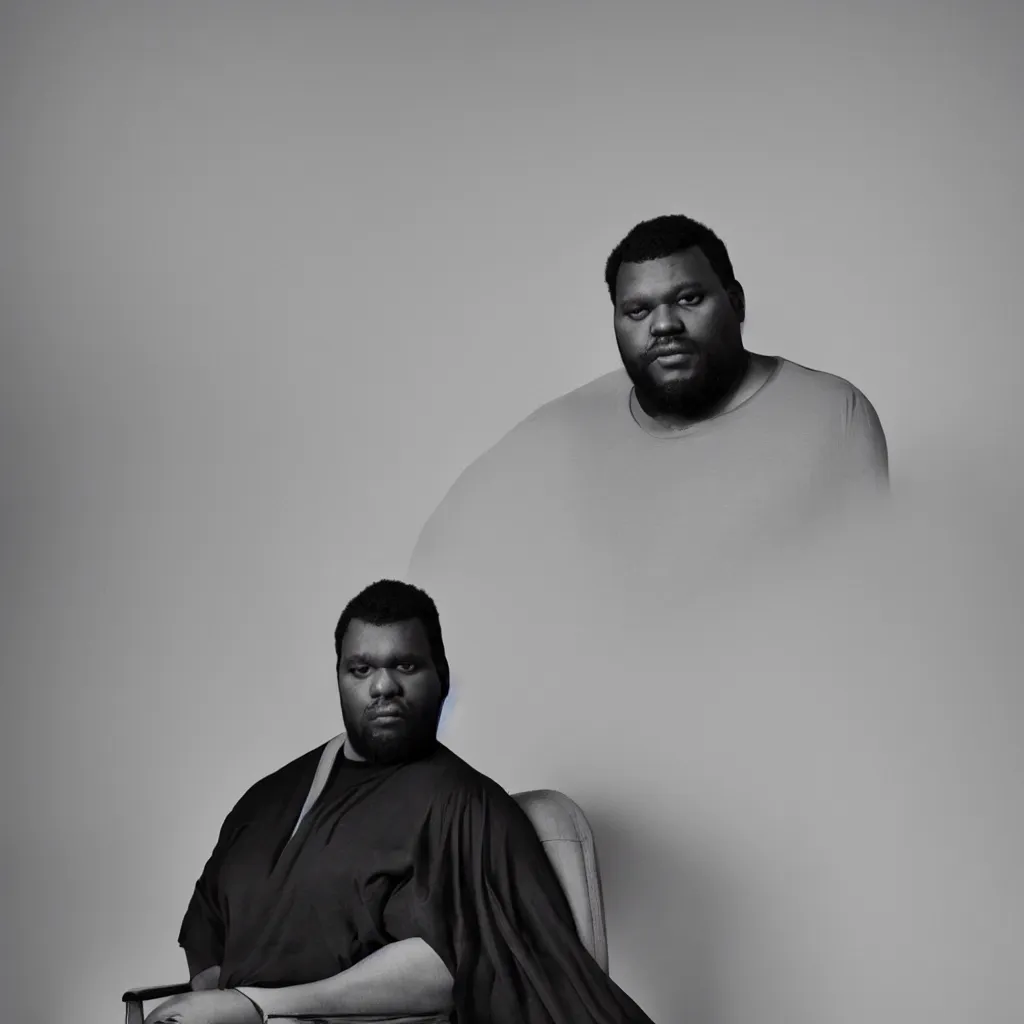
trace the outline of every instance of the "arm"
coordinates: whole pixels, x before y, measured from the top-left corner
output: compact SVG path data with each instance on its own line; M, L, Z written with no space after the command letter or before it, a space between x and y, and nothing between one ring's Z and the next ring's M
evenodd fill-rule
M339 1015L382 1015L444 1013L451 1008L453 979L446 965L432 948L420 938L411 938L388 944L339 974L313 983L277 988L242 987L238 990L258 1005L265 1014L288 1015L310 1014Z
M222 946L220 936L222 930L218 916L211 906L207 891L209 887L208 880L201 879L197 884L182 927L182 935L190 945L185 951L191 980L188 984L133 990L124 994L122 998L127 1005L127 1020L141 1023L144 1002L169 997L145 1018L147 1024L175 1011L186 997L217 990L220 976L220 965L210 960L220 959L220 952L213 952Z
M178 933L178 943L185 954L192 991L204 991L217 988L225 949L226 929L219 884L220 867L224 854L229 847L236 828L235 821L239 805L237 803L222 824L217 841L195 885Z
M443 962L422 939L410 939L389 944L339 974L313 983L277 988L243 987L225 990L216 989L220 967L209 968L192 978L193 992L179 995L159 1005L147 1016L145 1024L164 1024L170 1020L181 1024L257 1024L262 1015L293 1016L304 1015L388 1017L398 1015L446 1014L452 1005L452 978Z
M434 812L428 832L419 842L413 882L395 894L384 913L388 933L397 938L422 937L445 963L454 979L452 998L456 1019L494 1024L652 1024L636 1003L611 980L580 940L568 901L532 823L513 798L489 780L456 785Z
M846 412L846 428L847 474L849 479L881 493L889 490L889 473L887 441L878 415L872 404L862 392L851 386Z

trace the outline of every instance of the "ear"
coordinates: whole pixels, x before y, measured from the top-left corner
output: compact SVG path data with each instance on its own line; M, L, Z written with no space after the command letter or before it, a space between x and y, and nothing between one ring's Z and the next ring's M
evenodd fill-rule
M743 288L739 282L736 282L726 288L727 295L740 323L744 322L746 313L745 296Z

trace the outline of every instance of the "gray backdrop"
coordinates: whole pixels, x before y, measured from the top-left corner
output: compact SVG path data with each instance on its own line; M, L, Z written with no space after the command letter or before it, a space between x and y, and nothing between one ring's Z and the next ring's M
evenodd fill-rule
M228 807L253 780L338 730L331 633L340 606L371 578L402 574L419 528L462 467L540 403L617 365L601 268L608 250L637 219L675 210L706 219L727 241L748 296L747 344L852 378L874 401L888 434L902 533L870 548L876 573L898 564L892 584L860 596L840 617L864 663L844 676L853 694L877 665L898 666L899 694L866 702L848 745L877 734L892 756L828 786L806 760L772 775L779 803L813 791L784 827L817 837L787 861L766 838L755 895L721 894L720 1022L1017 1021L1024 1015L1019 720L1021 346L1017 332L1024 167L1022 8L1010 2L611 4L49 2L4 3L0 32L0 260L4 814L2 1008L5 1020L108 1024L124 987L185 977L175 934L193 883ZM669 815L639 853L602 818L613 973L654 1017L667 1023L677 963L644 872L670 880L688 843L687 822ZM743 730L732 757L719 757L707 793L740 792L733 809L755 806ZM808 688L790 679L778 698L773 737L803 737ZM493 754L510 789L540 781L512 748ZM715 831L723 851L784 826L753 815L747 832ZM590 793L615 780L615 761L605 755L586 769ZM566 765L587 754L586 721L573 730ZM585 779L567 770L552 781L576 794ZM828 628L798 624L827 648Z

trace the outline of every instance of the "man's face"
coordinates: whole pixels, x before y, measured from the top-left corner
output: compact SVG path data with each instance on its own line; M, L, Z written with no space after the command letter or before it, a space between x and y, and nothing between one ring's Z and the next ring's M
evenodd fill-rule
M737 284L726 289L699 247L663 258L639 263L622 263L617 275L614 327L621 358L645 410L652 414L671 414L695 419L711 411L737 383L746 361L741 334L744 311L743 289Z
M369 761L391 763L413 760L429 752L435 741L443 696L442 685L432 658L426 631L417 619L380 626L353 619L342 638L338 672L339 689L347 742L357 754Z

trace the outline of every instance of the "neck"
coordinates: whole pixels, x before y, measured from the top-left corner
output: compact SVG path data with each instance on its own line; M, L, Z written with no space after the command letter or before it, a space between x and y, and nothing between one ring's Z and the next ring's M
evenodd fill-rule
M744 351L734 376L721 398L698 412L686 412L666 411L659 408L650 408L645 404L643 395L635 387L633 392L638 410L653 425L668 432L683 430L696 424L731 411L746 401L766 383L776 363L775 358L758 355Z
M388 760L380 761L366 757L357 752L346 735L341 751L343 758L349 761L365 764L391 765L401 763L410 763L427 757L437 748L438 744L436 737L410 745L404 752L404 756L401 756L395 760Z
M346 735L342 748L342 753L345 759L353 761L363 762L367 759L356 752L352 747Z

